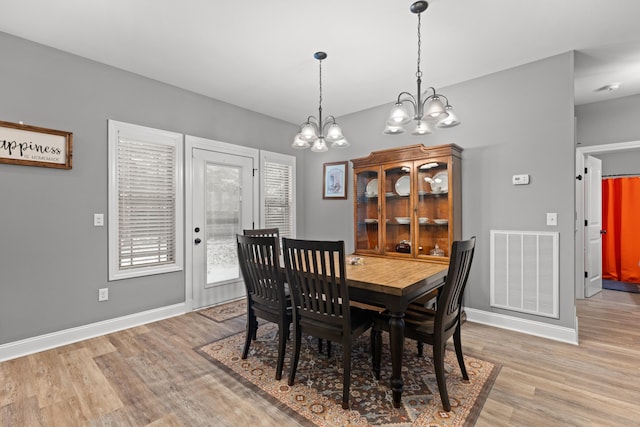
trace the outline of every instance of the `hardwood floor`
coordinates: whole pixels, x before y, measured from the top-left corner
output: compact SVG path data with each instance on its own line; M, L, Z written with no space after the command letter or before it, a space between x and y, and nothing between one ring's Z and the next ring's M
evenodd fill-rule
M195 313L177 317L5 362L0 364L0 426L72 426L76 425L151 426L297 426L295 422L272 405L196 353L193 348L244 329L244 316L217 323ZM467 322L463 328L463 351L503 364L502 368L478 421L477 426L637 426L640 415L640 295L606 290L588 300L578 301L580 346L566 344Z

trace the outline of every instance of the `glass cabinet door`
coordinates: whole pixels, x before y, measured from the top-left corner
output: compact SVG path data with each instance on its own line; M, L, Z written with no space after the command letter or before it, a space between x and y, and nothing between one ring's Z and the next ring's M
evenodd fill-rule
M387 254L401 256L412 256L412 227L413 223L412 206L412 186L411 179L412 163L392 165L383 169L384 197L385 202L384 205L383 218L385 226L384 240L385 244L384 251Z
M356 219L355 242L355 249L360 252L365 251L380 252L380 240L381 240L379 224L380 219L379 196L380 186L378 169L358 171L355 174L355 188L356 206L355 213Z
M416 165L417 185L417 205L416 209L417 219L417 234L418 256L449 257L450 243L449 223L450 215L448 165L446 161L431 160L421 162Z

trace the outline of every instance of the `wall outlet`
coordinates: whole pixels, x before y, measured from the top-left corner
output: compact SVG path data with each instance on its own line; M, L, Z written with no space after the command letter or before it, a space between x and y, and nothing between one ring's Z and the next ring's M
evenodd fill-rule
M108 288L101 288L97 291L99 291L98 297L98 301L107 301L108 299Z
M94 226L99 227L104 226L104 214L100 213L94 213Z
M557 213L548 213L546 214L547 216L547 226L557 226Z

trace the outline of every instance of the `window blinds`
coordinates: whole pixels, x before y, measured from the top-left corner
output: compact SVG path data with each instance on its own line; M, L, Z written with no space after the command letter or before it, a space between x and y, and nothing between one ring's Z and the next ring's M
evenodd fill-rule
M263 167L264 211L264 228L278 228L281 237L295 238L293 216L294 212L293 199L293 168L289 165L273 162L266 160Z
M118 138L117 178L118 194L118 264L120 270L125 270L151 266L157 266L174 263L176 254L176 169L176 150L175 146Z

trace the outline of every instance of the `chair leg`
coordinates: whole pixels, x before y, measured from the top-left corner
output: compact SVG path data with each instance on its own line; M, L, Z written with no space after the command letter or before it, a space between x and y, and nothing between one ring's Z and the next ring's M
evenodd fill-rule
M331 358L331 351L332 345L331 341L327 341L327 358Z
M458 324L454 333L454 341L455 351L462 375L464 380L469 380L468 374L466 368L463 356L461 344L461 336L460 325Z
M417 356L422 358L423 354L424 343L420 341L417 341Z
M351 348L350 343L343 343L343 388L342 409L349 409L349 398L350 382L351 360Z
M291 362L288 384L290 387L294 384L295 375L299 358L301 342L301 332L299 326L294 324L293 332L294 332L293 352L293 356Z
M374 376L378 381L380 379L381 363L382 334L381 330L376 328L372 328L371 333L371 341L372 365Z
M286 323L281 323L279 326L279 332L278 330L279 340L278 355L277 359L276 374L275 376L276 380L280 380L282 376L283 366L286 348L286 343L288 335L288 328Z
M246 328L246 335L245 342L242 354L242 359L246 359L249 351L251 340L255 340L255 337L257 329L257 323L255 315L251 309L248 312Z
M437 382L440 395L444 410L448 412L451 410L446 384L446 380L444 368L444 358L446 342L445 343L437 344L434 343L433 350L433 359Z

